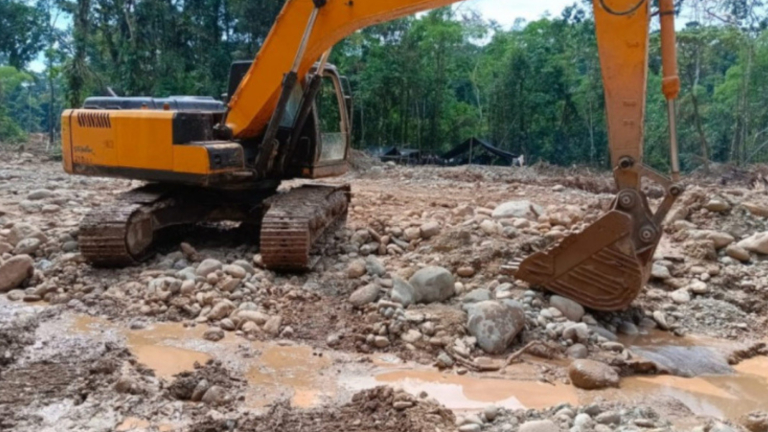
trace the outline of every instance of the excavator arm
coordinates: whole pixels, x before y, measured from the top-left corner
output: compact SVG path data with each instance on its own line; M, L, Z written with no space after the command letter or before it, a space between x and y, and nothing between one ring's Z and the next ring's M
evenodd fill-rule
M608 213L581 232L567 237L552 247L534 254L511 268L516 277L570 298L593 309L610 311L626 308L637 296L649 278L654 252L661 238L664 218L684 189L675 182L679 177L674 104L680 85L677 75L673 0L659 0L659 13L661 24L663 75L663 90L668 102L672 180L643 164L643 140L648 60L650 0L593 0L598 45L604 84L609 143L614 175L619 192ZM641 189L643 177L655 182L665 189L666 195L654 213Z

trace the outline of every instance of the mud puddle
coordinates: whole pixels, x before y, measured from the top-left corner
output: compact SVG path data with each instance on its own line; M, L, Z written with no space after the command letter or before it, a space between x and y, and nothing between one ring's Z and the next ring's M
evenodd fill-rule
M694 337L678 338L659 332L626 342L634 353L671 367L676 375L627 377L622 380L621 388L595 392L585 392L560 382L550 383L537 381L538 371L534 365L526 363L511 366L501 375L461 375L401 362L383 355L366 362L360 355L319 350L287 342L251 342L230 334L216 344L202 339L206 326L189 328L173 323L159 323L140 330L128 330L110 322L88 317L77 317L72 328L79 332L116 332L123 337L140 362L155 370L159 376L170 379L176 373L193 369L195 362L203 363L214 357L243 375L249 384L244 408L260 411L278 401L289 400L294 407L306 408L343 403L355 392L381 385L390 385L416 395L424 392L448 408L457 411L477 410L492 404L511 409L542 409L563 403L580 404L591 403L600 399L626 403L647 402L657 396L671 397L680 401L695 414L734 419L752 410L768 408L768 358L760 357L745 361L734 367L727 366L727 342Z

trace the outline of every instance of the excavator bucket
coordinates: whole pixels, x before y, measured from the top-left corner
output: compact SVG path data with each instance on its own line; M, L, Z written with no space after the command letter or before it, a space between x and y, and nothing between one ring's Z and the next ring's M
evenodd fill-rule
M582 232L567 237L550 249L536 253L522 262L515 276L532 284L541 286L560 295L573 299L583 305L593 309L610 311L624 309L635 299L649 277L648 266L637 255L632 241L633 225L631 216L618 211L611 211Z

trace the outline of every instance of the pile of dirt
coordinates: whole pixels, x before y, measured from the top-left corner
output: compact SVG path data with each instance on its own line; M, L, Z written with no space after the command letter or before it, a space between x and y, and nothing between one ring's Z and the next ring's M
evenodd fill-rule
M455 418L452 412L437 404L426 400L420 400L402 391L395 390L390 387L379 387L363 391L354 395L351 402L338 408L330 407L312 410L297 410L286 404L276 405L265 415L243 419L236 429L242 431L265 432L282 431L322 432L351 431L429 432L437 430L451 430L455 428ZM209 432L226 430L231 420L208 420L192 427L192 432Z
M351 149L350 151L349 164L352 170L358 172L363 172L368 170L375 166L378 166L382 164L380 160L376 158L361 150Z
M211 359L204 365L195 362L195 371L178 373L166 390L166 394L173 399L198 402L202 400L211 405L223 405L231 403L237 399L233 396L245 385L243 381L233 376L219 361Z

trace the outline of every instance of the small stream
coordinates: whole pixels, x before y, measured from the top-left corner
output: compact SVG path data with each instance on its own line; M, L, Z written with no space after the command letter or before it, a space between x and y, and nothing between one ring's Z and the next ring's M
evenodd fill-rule
M251 342L228 333L223 341L214 343L203 340L204 325L188 328L176 323L156 323L144 329L129 330L107 321L79 315L71 324L74 332L94 334L113 331L122 336L140 362L155 370L158 376L169 379L175 374L193 368L196 361L202 363L214 357L243 374L249 383L246 399L247 407L260 410L277 401L288 399L295 406L307 408L342 402L356 391L386 384L401 388L416 395L425 392L447 407L456 411L477 410L491 404L511 409L545 408L563 403L586 404L600 399L631 404L659 396L677 399L695 414L735 419L755 409L768 409L768 357L756 357L731 368L725 359L730 342L696 337L678 338L659 331L624 343L637 355L656 362L671 371L674 375L629 377L621 380L621 388L587 392L559 382L550 383L537 380L541 367L534 362L512 365L501 374L462 375L402 362L387 355L373 356L373 362L366 362L357 354L319 350L287 342Z

